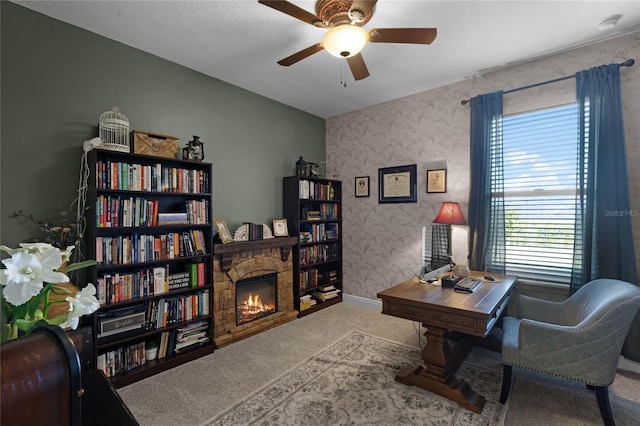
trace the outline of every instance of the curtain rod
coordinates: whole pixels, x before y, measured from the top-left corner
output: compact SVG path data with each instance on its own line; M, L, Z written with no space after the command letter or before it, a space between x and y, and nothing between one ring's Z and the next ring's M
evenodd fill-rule
M567 76L555 79L537 83L513 89L508 90L503 92L503 94L506 94L519 91L536 87L565 80L572 78L575 78L575 74L571 76ZM617 65L627 67L632 67L635 63L635 59L629 59ZM470 102L470 99L466 99L461 101L461 105L465 105Z

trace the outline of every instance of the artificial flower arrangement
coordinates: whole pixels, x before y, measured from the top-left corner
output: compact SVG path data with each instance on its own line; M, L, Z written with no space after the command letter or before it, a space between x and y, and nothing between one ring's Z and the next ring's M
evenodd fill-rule
M17 250L1 245L0 249L12 257L1 260L4 267L0 271L2 326L0 342L17 338L20 330L27 336L38 323L42 322L76 330L81 316L93 313L101 306L96 298L96 287L91 283L73 296L71 291L60 284L70 282L67 273L97 264L93 259L67 265L75 246L69 246L62 250L47 243L21 243ZM69 302L69 311L50 319L46 317L51 304ZM67 298L55 300L50 299L50 292L60 295L68 294Z

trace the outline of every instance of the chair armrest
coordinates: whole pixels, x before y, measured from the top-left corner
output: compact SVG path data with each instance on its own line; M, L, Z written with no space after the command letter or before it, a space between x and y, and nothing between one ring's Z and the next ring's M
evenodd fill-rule
M616 372L619 349L613 342L618 337L609 335L597 335L590 327L572 326L566 326L544 323L528 319L522 319L519 326L518 341L520 360L519 364L535 370L541 371L595 385L609 385L613 380Z

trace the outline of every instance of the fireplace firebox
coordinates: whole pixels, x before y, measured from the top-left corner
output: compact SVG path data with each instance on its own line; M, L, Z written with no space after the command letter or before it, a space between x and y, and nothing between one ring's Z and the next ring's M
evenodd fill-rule
M277 312L277 303L278 299L277 294L277 274L273 273L240 280L236 281L236 325L244 324L272 314Z

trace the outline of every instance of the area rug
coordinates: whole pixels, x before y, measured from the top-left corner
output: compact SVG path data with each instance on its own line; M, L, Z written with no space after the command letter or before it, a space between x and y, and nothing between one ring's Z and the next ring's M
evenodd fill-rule
M257 425L417 425L503 425L507 407L497 403L501 384L501 372L466 362L460 367L457 376L466 380L473 389L485 397L487 401L481 415L459 407L457 403L417 387L404 385L394 380L395 375L403 368L417 366L422 361L418 349L393 342L361 332L355 331L289 371L216 417L205 422L202 426Z

